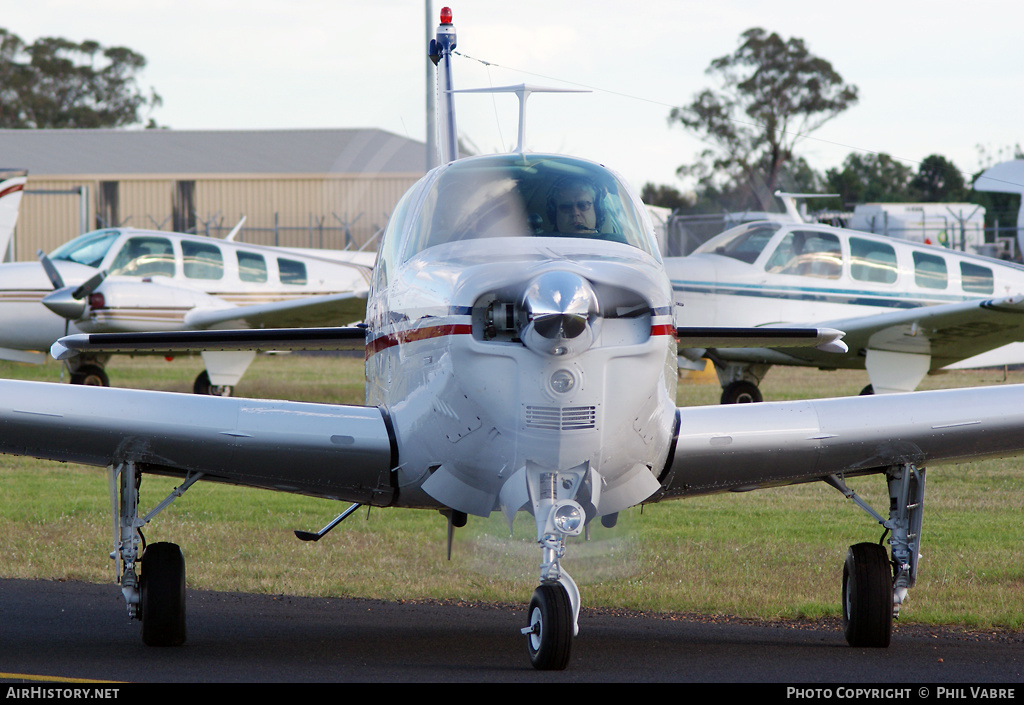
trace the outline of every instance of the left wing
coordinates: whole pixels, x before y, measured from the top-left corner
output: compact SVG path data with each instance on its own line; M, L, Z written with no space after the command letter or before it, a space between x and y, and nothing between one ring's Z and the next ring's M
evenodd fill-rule
M366 329L360 326L346 327L271 329L263 330L169 331L165 332L78 334L63 337L53 344L51 354L56 360L65 360L83 353L135 354L142 353L172 355L184 352L204 351L329 350L365 350Z
M196 307L184 315L184 325L190 329L206 329L218 327L278 328L316 326L344 326L364 319L368 289L353 292L303 297L290 300L259 304L221 308L210 308Z
M202 473L202 479L384 506L392 502L391 470L395 463L393 435L384 414L378 408L235 398L37 382L2 380L0 384L0 452L98 466L135 462L148 472L178 476Z

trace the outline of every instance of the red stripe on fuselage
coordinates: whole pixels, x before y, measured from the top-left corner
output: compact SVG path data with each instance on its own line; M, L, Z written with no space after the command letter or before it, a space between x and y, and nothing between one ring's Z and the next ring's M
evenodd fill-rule
M15 184L0 192L0 198L14 192L21 191L24 189L24 184Z
M468 324L451 324L418 328L378 337L369 343L366 347L366 357L368 358L377 353L394 346L424 340L451 335L468 335L472 333L472 326Z
M451 335L472 335L472 324L449 324L447 325L424 327L381 336L370 342L366 347L366 358L397 345ZM651 336L676 335L676 329L673 325L663 324L661 325L653 325L651 329Z

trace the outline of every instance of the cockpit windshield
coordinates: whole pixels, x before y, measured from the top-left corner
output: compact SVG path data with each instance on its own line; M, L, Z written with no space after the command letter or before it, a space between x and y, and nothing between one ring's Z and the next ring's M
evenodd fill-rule
M433 246L454 242L499 237L571 237L622 243L636 247L654 256L656 248L646 220L624 185L609 171L593 163L560 156L513 154L461 160L450 165L435 180L425 197L405 253L406 258Z
M61 260L79 263L93 267L99 267L110 248L122 233L117 230L100 230L84 234L68 242L54 250L49 256L51 260Z
M709 240L694 250L693 254L715 254L730 257L750 264L755 261L778 230L783 226L779 223L763 221L744 224L731 229Z

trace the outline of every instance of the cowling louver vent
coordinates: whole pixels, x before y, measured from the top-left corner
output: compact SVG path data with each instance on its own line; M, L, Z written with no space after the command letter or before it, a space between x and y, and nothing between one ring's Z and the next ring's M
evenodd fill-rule
M560 431L585 430L595 428L596 418L596 410L595 406L573 407L567 407L527 406L525 410L525 424L527 428Z

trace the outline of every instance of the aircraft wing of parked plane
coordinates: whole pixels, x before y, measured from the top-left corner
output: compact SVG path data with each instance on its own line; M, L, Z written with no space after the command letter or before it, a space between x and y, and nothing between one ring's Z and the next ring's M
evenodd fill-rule
M914 390L925 375L956 367L977 367L1024 362L1024 268L1013 263L877 235L802 222L752 222L728 230L705 243L689 256L666 258L666 267L673 284L675 303L687 320L699 324L750 326L779 325L814 325L844 330L848 354L826 355L812 349L798 352L750 348L723 350L682 347L680 365L692 367L703 356L713 361L723 388L722 403L761 400L758 384L772 365L814 366L823 369L866 369L870 383L865 392L885 393Z
M60 336L82 332L112 332L345 325L363 320L373 255L259 246L180 233L112 227L87 233L40 257L41 261L0 264L0 359L41 363L49 346ZM205 368L194 384L195 392L229 395L250 364L254 353L224 353L202 352ZM68 361L72 383L108 386L107 354L90 354Z
M149 351L362 347L365 353L366 406L318 404L0 380L0 452L107 467L116 526L115 555L130 619L139 619L145 644L175 646L186 640L185 573L182 549L170 542L143 545L140 529L198 481L223 482L336 499L357 505L436 510L448 521L449 535L473 516L501 512L510 523L522 511L535 522L540 580L521 630L531 662L538 669L566 668L579 627L581 592L566 569L574 542L592 520L613 527L619 513L637 505L698 495L810 482L831 484L877 520L886 539L851 545L843 568L842 605L845 638L856 647L884 647L918 573L926 467L970 459L1024 453L1024 386L1010 386L776 403L679 408L675 402L678 340L689 346L823 346L842 355L838 331L787 327L740 328L678 324L672 288L649 220L637 195L614 173L598 163L561 155L521 153L457 158L454 140L442 150L442 166L428 172L398 204L382 237L363 326L319 329L179 331L70 335L53 347L58 357L112 350ZM441 132L455 134L450 62L456 36L447 7L429 53L438 65ZM140 505L139 485L150 473L182 478L181 484L151 511ZM879 514L847 485L851 477L880 476L888 487L887 514ZM297 532L300 539L317 541L353 511L351 505L318 532Z

